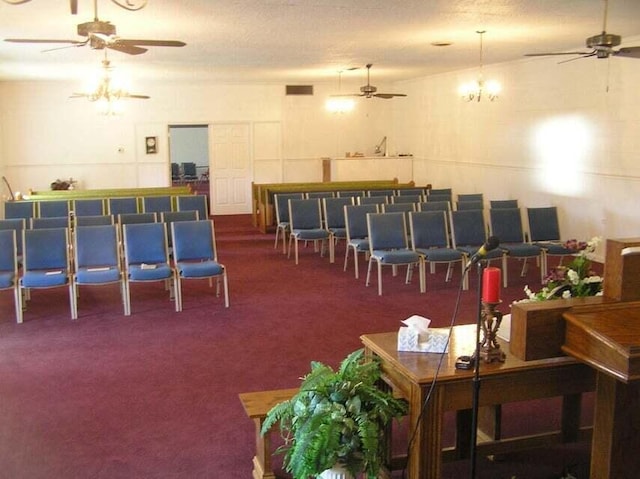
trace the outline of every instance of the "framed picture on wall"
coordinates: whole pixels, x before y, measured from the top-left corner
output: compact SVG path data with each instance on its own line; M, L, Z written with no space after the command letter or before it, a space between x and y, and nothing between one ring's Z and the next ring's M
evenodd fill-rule
M145 139L146 154L156 154L157 152L157 137L153 136L150 136Z

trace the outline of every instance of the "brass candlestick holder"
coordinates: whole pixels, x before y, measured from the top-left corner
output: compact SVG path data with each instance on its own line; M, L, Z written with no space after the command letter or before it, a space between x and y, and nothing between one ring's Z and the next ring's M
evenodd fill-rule
M479 355L486 363L495 362L504 362L506 355L501 349L497 341L497 334L502 320L503 314L495 308L501 303L490 303L482 301L481 323L482 337Z

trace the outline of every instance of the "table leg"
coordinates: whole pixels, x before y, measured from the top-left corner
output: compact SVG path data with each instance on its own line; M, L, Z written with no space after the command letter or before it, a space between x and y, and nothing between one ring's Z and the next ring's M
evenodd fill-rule
M427 390L414 385L411 392L409 418L410 428L409 432L411 441L407 466L408 474L408 479L439 479L441 475L441 466L442 438L444 399L441 388L437 386L432 392L428 403L424 405Z

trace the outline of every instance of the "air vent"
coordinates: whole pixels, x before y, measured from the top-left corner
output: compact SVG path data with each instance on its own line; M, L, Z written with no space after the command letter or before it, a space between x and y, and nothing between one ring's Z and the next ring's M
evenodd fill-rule
M286 85L286 95L313 95L313 85Z

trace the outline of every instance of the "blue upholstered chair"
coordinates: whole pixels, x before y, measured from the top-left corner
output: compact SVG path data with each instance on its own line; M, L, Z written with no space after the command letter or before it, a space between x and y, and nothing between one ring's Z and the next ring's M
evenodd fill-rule
M161 281L168 285L170 292L170 299L175 300L175 311L181 311L180 299L174 279L174 271L169 262L166 229L165 223L140 223L136 224L122 224L123 232L125 275L125 300L130 306L130 283L137 282L148 282Z
M24 219L28 221L32 217L36 216L36 209L35 207L36 203L31 201L5 201L4 204L4 219Z
M183 195L175 197L176 208L178 212L198 210L199 219L203 220L209 218L208 199L206 195Z
M376 195L372 196L361 196L356 198L357 205L368 205L372 204L381 206L383 204L388 203L388 197L383 195Z
M335 196L334 192L330 191L316 191L314 192L307 192L304 196L308 199L312 199L316 198L320 199L327 198L331 198L335 197Z
M391 266L395 275L398 266L407 265L406 283L410 283L412 267L417 265L419 269L420 293L425 292L424 258L415 251L409 248L406 225L406 217L404 213L367 213L367 223L369 243L369 261L365 286L369 286L372 266L375 261L377 265L378 279L378 294L382 296L382 266Z
M138 202L137 198L133 197L116 197L112 198L108 198L107 203L107 213L113 215L115 219L121 214L133 214L138 213Z
M441 188L439 189L432 189L428 190L427 198L427 202L438 201L447 201L451 203L453 199L452 188Z
M530 238L531 242L540 246L543 248L543 275L547 276L548 268L548 256L558 256L561 263L564 256L573 255L575 251L567 248L564 244L560 232L557 207L535 207L533 208L527 208L527 214Z
M22 239L23 237L22 232L26 227L26 220L23 218L14 218L8 219L0 220L0 230L12 230L16 232L16 252L19 264L21 262L22 254Z
M276 227L274 248L278 248L278 242L280 235L282 239L282 251L284 255L286 252L286 248L287 238L290 231L289 209L288 202L291 199L304 199L304 193L286 193L284 194L278 194L274 195L274 206L276 218Z
M172 246L171 225L173 222L186 221L195 221L199 220L199 212L196 210L185 210L187 211L164 212L160 213L160 221L166 224L168 239L167 237L170 257L172 254Z
M74 309L77 315L78 287L82 285L98 285L119 284L125 317L130 314L125 288L124 276L121 266L119 254L120 242L118 226L111 224L107 225L77 226L74 232L74 262L75 272L73 276L74 304Z
M345 198L346 197L350 197L355 198L363 196L365 196L365 192L361 190L344 190L342 191L337 191L337 197Z
M371 190L368 190L366 196L372 197L377 196L382 196L387 198L393 196L395 192L393 189L375 189Z
M85 226L90 226L109 225L114 224L114 219L113 215L91 215L89 216L79 216L75 217L74 221L76 227Z
M443 211L447 213L451 210L450 202L445 200L446 201L430 201L426 202L418 203L418 211Z
M209 279L211 284L212 279L216 279L216 296L220 295L220 282L222 281L224 292L225 307L229 307L229 298L227 272L225 266L218 262L215 235L214 224L211 219L199 221L188 221L172 222L171 227L171 233L173 245L173 253L175 265L175 283L180 305L182 305L182 281L189 279Z
M146 213L152 212L159 213L173 210L172 205L171 196L143 196L142 199L142 211Z
M18 284L19 279L18 274L17 235L15 229L4 229L0 231L0 290L12 290L14 298L15 318L18 323L22 323L21 310L21 305L20 292Z
M423 198L422 195L418 194L414 195L410 195L406 193L402 195L397 195L390 197L391 202L392 204L405 203L412 203L416 204L422 202Z
M290 230L288 248L288 257L290 257L292 244L294 247L295 264L298 265L299 253L299 242L301 241L313 243L316 250L319 242L321 257L324 253L324 244L328 244L330 263L334 263L334 242L331 232L327 230L323 227L320 202L320 199L289 199L289 212Z
M346 271L349 257L349 252L353 250L355 278L359 279L359 274L358 257L359 253L369 254L369 248L368 233L366 217L367 213L377 213L379 209L377 204L370 204L368 205L348 205L344 207L345 222L347 239L344 264L343 270Z
M192 182L198 180L197 168L195 162L183 162L181 165L182 173L182 177L184 181L188 181Z
M69 228L69 217L65 216L59 217L53 217L31 218L30 228L33 229L58 228Z
M481 193L476 193L472 194L458 194L457 201L460 202L474 201L475 202L482 202L484 201L483 194Z
M492 209L511 208L518 208L518 200L516 199L510 199L508 200L491 200L490 203L490 208Z
M347 238L346 229L344 206L353 205L353 198L349 197L344 198L323 198L322 203L325 223L325 227L330 231L335 241Z
M500 248L507 252L509 258L514 258L522 260L521 276L525 276L527 269L527 258L535 258L540 267L541 283L544 279L545 273L542 267L544 263L543 255L545 251L538 245L530 243L525 240L525 235L522 224L521 212L519 208L493 208L489 210L491 234L500 240Z
M150 212L146 213L124 213L118 215L118 224L122 225L127 224L153 223L157 222L157 214L154 212Z
M421 188L404 188L396 190L395 194L398 196L406 196L404 195L413 196L424 196L425 194L425 189Z
M29 290L62 287L68 287L71 315L72 320L76 318L74 295L69 257L69 240L67 228L46 228L44 229L27 229L23 231L23 272L19 282L20 290L26 292L23 296L30 297ZM22 322L22 308L20 308L18 322Z
M459 211L470 210L480 210L484 209L484 205L482 201L468 200L466 201L458 201L456 205L456 209Z
M42 218L55 217L67 217L69 214L69 200L53 200L49 201L38 201L38 217Z
M75 217L84 216L96 216L104 214L104 204L102 199L76 199L72 201L72 209L74 213Z
M411 243L412 249L424 257L425 263L429 264L431 273L435 273L435 265L439 263L447 264L446 282L451 280L454 263L461 263L461 275L464 289L468 289L467 277L463 274L465 267L465 254L451 246L448 230L448 214L442 211L409 212L409 220Z
M471 258L487 240L487 230L483 214L483 210L473 209L474 210L450 211L450 224L452 236L452 246L465 254L467 258ZM507 284L507 253L499 247L486 254L485 259L489 261L498 259L501 260L501 265L504 288Z

